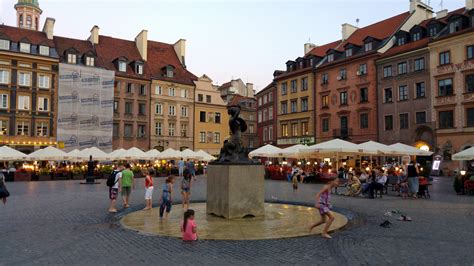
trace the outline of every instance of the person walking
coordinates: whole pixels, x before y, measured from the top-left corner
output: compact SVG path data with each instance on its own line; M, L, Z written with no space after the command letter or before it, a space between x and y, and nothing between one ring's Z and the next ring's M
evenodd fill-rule
M108 184L109 186L109 197L110 201L109 212L111 213L115 213L117 212L116 205L116 201L118 196L119 190L121 187L121 183L120 183L122 175L121 171L123 170L123 165L118 165L116 169L112 172L111 177L112 179L113 177L113 182L112 184Z
M179 177L183 177L183 173L185 164L183 158L182 158L178 161Z
M183 221L181 225L182 239L185 241L195 241L198 239L197 234L197 226L194 220L194 216L195 214L194 210L190 209L188 209L184 214L184 216Z
M184 176L181 183L182 204L182 206L183 210L187 210L189 207L189 202L191 186L191 181L192 177L188 170L184 171Z
M160 219L163 219L163 216L167 219L172 207L172 195L174 179L171 175L166 180L165 184L163 186L162 193L160 201L160 206L159 213ZM164 216L164 214L166 210L166 214Z
M0 198L2 201L4 205L5 205L7 201L7 196L8 198L10 194L7 189L6 184L5 177L3 173L0 173Z
M311 232L313 228L314 228L325 223L325 227L323 229L322 236L327 239L333 238L328 234L328 231L335 218L330 210L331 206L330 201L331 196L330 194L332 189L338 186L340 180L336 177L332 177L328 183L316 194L316 202L315 206L318 210L321 217L320 221L315 223L309 227L309 231Z
M145 194L146 208L145 206L144 210L151 210L152 206L152 196L154 187L153 186L153 178L150 171L148 171L146 172L145 183Z
M121 176L121 192L124 204L124 208L128 208L130 206L129 203L130 195L133 188L134 190L134 175L132 171L130 170L131 166L127 163L124 170L122 171Z
M186 167L187 169L190 173L193 179L195 179L195 166L194 162L188 159Z
M419 187L419 183L418 176L419 172L418 167L414 162L415 161L411 161L407 166L406 172L407 176L409 189L412 197L412 198L416 200Z
M298 174L294 174L292 178L292 180L293 192L297 192L298 188L298 179L299 175Z

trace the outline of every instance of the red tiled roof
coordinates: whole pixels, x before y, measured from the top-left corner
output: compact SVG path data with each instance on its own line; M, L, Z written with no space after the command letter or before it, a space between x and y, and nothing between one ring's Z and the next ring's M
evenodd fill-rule
M320 57L324 57L329 49L333 49L337 47L341 42L341 40L339 40L320 46L318 46L314 48L304 56L313 55Z
M220 86L219 85L219 89L227 88L231 86L231 82L227 82L225 83Z
M228 104L228 106L232 106L237 105L241 102L247 100L251 100L255 101L255 98L242 96L237 94L235 95L234 95L232 99Z
M464 7L457 9L450 12L444 17L438 20L434 17L423 21L419 24L420 26L427 27L430 22L434 21L438 21L443 23L446 24L447 20L452 16L454 15L463 14L466 12L466 8Z
M31 44L38 45L42 44L50 47L54 47L54 41L48 39L46 33L40 31L25 29L21 29L21 28L4 25L0 25L0 38L4 37L8 39L13 42L19 42L26 38Z
M95 48L94 47L89 40L82 40L74 39L58 36L54 36L54 44L55 42L57 52L60 57L63 57L64 55L65 50L70 49L68 48L73 48L79 52L81 56L82 55L89 52L96 54Z
M380 58L386 58L395 55L399 54L418 49L422 48L428 46L426 45L430 42L430 38L424 38L422 39L414 42L410 42L406 44L399 46L395 46L393 47L383 54Z
M148 41L148 46L147 55L148 59L147 63L149 72L151 74L151 78L173 82L183 83L184 84L194 85L193 80L199 79L193 74L184 68L179 59L174 49L173 45L154 41ZM169 65L171 65L175 68L175 72L173 78L169 78L163 75L163 68Z

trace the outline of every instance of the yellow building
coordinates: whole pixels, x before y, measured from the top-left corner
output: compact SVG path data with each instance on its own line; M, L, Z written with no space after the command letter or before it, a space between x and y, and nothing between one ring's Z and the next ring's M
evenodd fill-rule
M195 81L195 85L194 128L194 148L196 151L201 149L210 154L218 155L225 139L229 136L228 123L227 105L222 99L220 93L215 86L212 85L212 81L208 76L204 75Z

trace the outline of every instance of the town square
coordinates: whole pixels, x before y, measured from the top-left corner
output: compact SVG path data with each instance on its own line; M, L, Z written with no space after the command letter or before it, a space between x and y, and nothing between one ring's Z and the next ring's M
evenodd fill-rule
M250 1L198 0L108 1L7 0L0 2L0 265L52 264L109 265L173 264L180 265L261 265L265 264L322 265L473 265L474 257L471 251L474 233L470 228L474 220L474 0L419 0L363 1L357 5L347 0Z

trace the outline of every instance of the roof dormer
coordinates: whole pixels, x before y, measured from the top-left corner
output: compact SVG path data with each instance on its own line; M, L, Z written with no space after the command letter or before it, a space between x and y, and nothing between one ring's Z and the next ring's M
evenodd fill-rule
M144 71L144 63L145 62L138 60L133 63L134 69L136 74L143 75Z
M410 34L408 32L401 30L395 34L397 46L401 46L409 42L411 38L410 39Z
M128 59L125 57L120 57L114 60L114 62L115 68L116 66L117 71L121 72L125 72L127 71L127 67Z
M168 65L162 68L162 74L164 77L173 78L175 74L175 70L176 68L172 65Z
M69 64L77 64L78 59L79 55L79 51L72 47L71 47L67 49L65 49L63 54L64 60L65 61Z
M288 71L294 71L296 68L296 62L291 60L290 60L286 62L287 70Z

